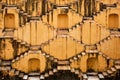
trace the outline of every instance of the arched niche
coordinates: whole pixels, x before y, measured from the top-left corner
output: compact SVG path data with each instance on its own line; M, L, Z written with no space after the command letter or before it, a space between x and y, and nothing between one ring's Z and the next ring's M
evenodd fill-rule
M60 29L64 29L68 28L68 15L66 14L58 14L58 28Z
M87 61L87 71L90 72L96 72L98 69L98 62L97 58L93 58L95 57L91 58L88 58Z
M118 14L109 14L108 23L108 27L111 29L120 27L119 26L119 18Z
M28 64L28 72L39 72L40 70L40 60L35 58L31 58L33 59L29 59Z
M6 29L11 29L15 28L15 15L13 14L5 14L4 19L4 24Z

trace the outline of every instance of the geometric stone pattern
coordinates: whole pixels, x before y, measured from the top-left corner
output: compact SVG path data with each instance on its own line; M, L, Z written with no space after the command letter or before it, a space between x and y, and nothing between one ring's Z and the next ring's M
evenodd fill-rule
M39 0L31 1L33 0L24 1L26 0L20 1L13 1L9 0L7 1L1 0L0 3L0 74L1 74L0 78L5 80L10 79L31 80L35 79L36 80L59 80L56 78L63 79L68 79L76 80L83 79L81 80L88 79L105 79L109 80L114 76L115 79L118 80L120 75L119 73L120 67L120 49L119 51L120 43L120 3L118 0L113 0L109 1L101 0L93 1L95 0L86 1L88 0L69 0L71 1L65 0Z

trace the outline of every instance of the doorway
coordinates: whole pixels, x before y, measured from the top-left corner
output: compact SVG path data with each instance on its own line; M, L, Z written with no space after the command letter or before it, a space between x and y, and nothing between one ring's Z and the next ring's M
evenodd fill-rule
M98 70L98 62L97 58L88 58L87 63L87 71L90 72L94 72Z
M38 59L32 58L34 59L30 59L28 62L28 69L29 71L27 72L39 72L40 70L40 60Z
M58 28L60 29L64 29L68 28L68 15L66 14L59 14L58 17Z
M118 14L110 14L109 17L108 25L110 29L114 28L118 28L119 26L119 18Z
M4 21L5 25L6 30L7 29L10 29L13 28L11 29L15 28L15 18L14 14L6 14L5 17L5 23Z

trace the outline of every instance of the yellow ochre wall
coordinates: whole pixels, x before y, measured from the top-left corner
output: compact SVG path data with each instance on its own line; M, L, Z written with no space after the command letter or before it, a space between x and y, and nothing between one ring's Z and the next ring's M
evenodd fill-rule
M107 67L112 67L114 64L114 62L110 61L108 66L106 57L109 57L111 61L112 60L119 60L120 58L120 36L113 35L112 31L116 30L118 33L120 35L119 31L117 31L120 27L120 2L116 2L119 0L98 0L94 3L96 4L95 8L95 12L89 13L93 15L91 16L85 16L85 8L84 4L85 0L81 0L82 2L79 1L78 6L77 5L75 0L55 0L50 0L44 4L43 5L42 0L38 0L38 4L37 6L35 1L33 6L28 3L23 2L20 0L19 1L15 0L14 1L8 0L8 3L4 0L2 0L0 6L0 59L5 60L14 60L16 61L10 64L12 64L12 68L28 73L38 69L41 72L45 72L47 63L47 59L46 55L52 56L53 58L58 60L59 61L65 60L69 62L71 58L73 60L70 64L70 68L75 68L79 69L83 72L85 72L89 69L91 68L95 70L96 72L101 71L101 72L107 70L106 66ZM100 5L101 3L107 6L104 10L100 10ZM74 60L73 57L75 57L79 55L79 54L82 55L78 60ZM33 62L28 60L32 60L36 62L33 64L37 67L33 68L35 66L30 66ZM7 5L9 5L2 8L4 2ZM115 7L111 7L110 5L114 6L114 2L116 5ZM94 50L98 51L96 52L89 52ZM54 63L52 60L50 65L52 68L52 62ZM28 8L24 7L26 6L30 7ZM37 52L37 51L42 51L38 53ZM102 55L104 53L105 57ZM34 52L29 52L29 51L33 51ZM55 9L54 5L56 5ZM85 53L85 55L83 54L81 53ZM18 60L16 59L19 58ZM94 64L96 65L91 65Z

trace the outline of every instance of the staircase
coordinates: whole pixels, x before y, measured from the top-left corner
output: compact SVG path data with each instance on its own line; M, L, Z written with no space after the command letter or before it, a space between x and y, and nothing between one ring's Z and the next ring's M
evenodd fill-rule
M87 17L82 15L75 10L73 8L71 5L75 4L77 1L70 3L67 4L63 6L64 5L60 5L53 3L52 4L49 0L48 2L53 5L50 6L53 7L53 6L57 7L50 10L43 15L40 16L42 17L37 16L33 16L20 9L16 6L15 5L11 5L5 6L5 9L12 8L12 9L16 9L17 13L21 12L20 13L21 15L26 16L27 21L23 24L22 23L21 28L18 28L18 30L23 29L24 25L32 23L30 22L33 21L42 21L42 24L53 29L53 30L57 31L57 36L53 37L52 39L48 39L48 40L39 45L33 45L29 44L25 41L21 39L15 37L14 34L16 30L12 29L1 29L0 39L1 38L12 38L18 45L22 45L28 48L27 50L23 52L19 55L15 57L12 61L10 60L0 60L0 71L10 71L11 76L12 75L16 75L23 79L24 80L44 80L49 77L51 76L53 77L55 73L59 72L60 71L70 71L80 77L81 78L86 79L90 80L89 79L93 80L93 78L94 76L94 79L99 80L99 79L101 80L108 76L113 74L119 70L120 70L120 61L115 61L114 66L105 70L104 72L100 73L81 73L80 71L70 67L70 62L77 60L89 53L94 53L102 55L106 60L109 59L111 60L112 59L100 51L97 50L97 46L98 46L109 40L114 37L120 37L120 33L119 31L115 31L107 29L108 30L110 31L110 35L106 37L105 38L100 40L99 42L92 46L82 43L82 41L76 39L72 36L69 35L69 31L70 32L74 30L80 26L83 25L89 20L92 22L93 22L99 26L105 27L104 26L98 23L97 24L96 18L103 14L104 12L105 14L108 9L111 9L117 7L114 5L106 5L106 8L95 14L91 17ZM30 51L36 51L36 50L40 51L40 53L48 59L52 61L57 63L57 68L54 68L48 71L41 73L43 74L37 73L31 73L27 74L18 70L12 68L11 65L16 62L25 57L28 55L29 55ZM66 60L61 60L57 59L53 56L52 56L48 53L41 49L41 47L49 44L53 41L59 37L68 37L72 39L72 40L85 47L86 49L86 50L80 53L78 53L72 57ZM57 12L59 8L64 9L66 9L73 14L75 14L75 17L79 17L82 19L80 20L75 22L74 25L70 26L72 27L68 29L64 29L60 30L61 29L56 30L56 27L58 27L50 22L48 22L46 18L53 15L50 13L54 13L53 14ZM87 49L87 47L92 47L92 49ZM20 32L22 32L21 30ZM68 6L69 5L71 6ZM82 74L82 77L81 76Z
M58 61L57 64L58 64L57 69L60 70L70 70L70 65L69 61Z
M0 71L7 71L11 70L11 60L1 60L0 69Z

